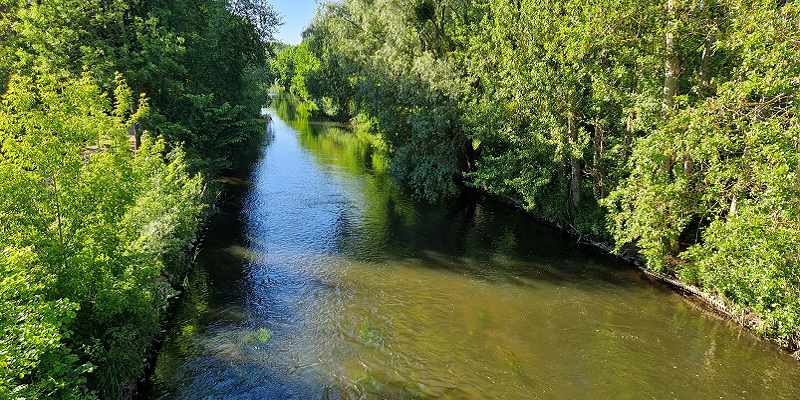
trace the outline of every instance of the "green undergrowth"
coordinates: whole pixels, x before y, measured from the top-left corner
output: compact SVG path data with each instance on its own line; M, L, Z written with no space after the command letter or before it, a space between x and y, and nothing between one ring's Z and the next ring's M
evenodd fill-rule
M217 195L202 174L189 175L187 158L179 146L168 150L163 140L146 137L138 151L131 150L126 128L148 112L146 103L138 103L139 114L123 117L131 109L130 90L120 78L113 99L103 95L88 72L80 79L44 74L36 78L14 77L0 107L0 194L0 332L0 399L62 398L67 399L118 398L131 391L144 370L142 358L159 332L169 298L175 295L175 280L185 274L208 205Z

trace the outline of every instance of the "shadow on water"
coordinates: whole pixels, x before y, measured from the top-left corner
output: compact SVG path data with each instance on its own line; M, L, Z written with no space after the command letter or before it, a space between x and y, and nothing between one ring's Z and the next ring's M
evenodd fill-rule
M644 282L638 272L606 255L574 243L504 207L469 193L436 205L419 202L390 188L382 155L355 134L332 125L310 123L296 105L278 104L270 127L275 139L254 147L260 155L246 168L238 171L226 182L226 199L210 230L156 366L148 399L373 399L693 398L788 398L800 388L800 374L794 362L718 319L709 318L675 293Z
M414 258L425 259L427 267L449 269L488 279L502 275L512 276L524 275L543 279L550 277L557 281L569 281L585 279L606 280L610 283L626 284L627 280L615 278L621 274L639 274L615 258L592 249L574 245L570 240L541 225L532 222L506 207L487 200L473 191L465 190L458 196L433 205L393 190L385 173L385 159L373 146L352 132L333 125L316 123L307 119L309 112L299 102L284 101L279 103L277 115L299 133L298 142L318 164L331 167L342 173L358 176L363 182L356 189L363 194L357 201L368 203L366 207L349 200L338 204L333 236L336 240L335 252L362 261Z

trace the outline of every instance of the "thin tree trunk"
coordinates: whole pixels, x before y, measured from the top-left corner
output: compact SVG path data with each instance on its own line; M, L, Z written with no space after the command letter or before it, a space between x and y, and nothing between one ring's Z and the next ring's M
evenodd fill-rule
M714 33L709 31L705 39L701 62L700 81L700 89L699 94L701 98L705 98L707 93L706 92L710 82L709 73L710 58L713 51Z
M593 157L593 170L592 174L593 178L593 187L595 195L596 196L601 199L605 197L604 186L604 172L601 164L604 153L604 133L602 129L599 125L595 125L595 135Z
M128 130L128 134L134 138L134 150L138 150L140 148L141 144L141 136L138 131L138 123L135 123L130 125L127 129Z
M692 158L690 154L688 152L685 156L684 161L684 172L687 177L688 178L693 172L694 163Z
M667 161L665 168L665 172L667 172L670 181L673 181L674 179L673 166L674 168L675 159L674 157L670 157Z
M738 211L738 202L736 198L737 197L733 197L731 201L731 203L729 209L728 217L732 217L736 215Z
M632 142L633 138L632 139L633 123L634 116L633 112L629 112L627 117L626 122L625 130L623 138L625 145L621 151L621 154L623 158L623 164L625 163L630 155L629 149L628 148Z
M663 95L663 102L662 106L665 117L674 107L675 101L674 99L677 94L678 88L678 79L680 75L680 59L677 50L675 34L677 29L677 0L668 0L667 5L669 19L667 29L665 40L666 54Z
M141 143L141 133L138 128L139 128L139 123L137 122L132 124L128 128L128 133L133 136L134 140L134 150L139 150ZM132 116L136 113L135 106L131 103L130 110Z
M581 200L581 169L580 160L575 157L571 149L568 149L571 177L570 188L573 204L577 208ZM569 116L567 124L569 136L573 144L577 143L578 135L578 129L575 125L574 118Z

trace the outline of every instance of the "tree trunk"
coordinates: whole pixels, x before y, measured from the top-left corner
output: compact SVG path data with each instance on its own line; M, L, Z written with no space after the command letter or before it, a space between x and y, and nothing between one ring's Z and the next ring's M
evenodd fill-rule
M625 163L630 155L629 148L632 142L633 138L632 136L634 115L633 112L629 112L626 121L625 131L624 133L623 140L625 144L621 151L621 154L623 158L623 164Z
M693 172L694 163L692 158L690 154L688 152L685 156L684 161L684 172L687 177L687 179L690 177Z
M668 12L668 23L665 41L666 58L665 65L663 97L663 102L662 106L665 118L674 107L674 99L677 94L678 88L678 79L680 75L680 59L677 50L676 41L675 37L678 25L677 16L677 0L668 0L667 4Z
M700 98L705 98L707 93L706 92L710 82L709 73L710 58L713 51L714 33L709 31L705 39L701 62L700 81L700 87L699 94Z
M134 150L139 150L141 143L141 133L139 130L139 123L135 122L128 127L128 131L129 135L133 136L134 140ZM136 111L134 104L131 104L130 109L131 115L135 115Z
M126 129L128 129L128 134L134 138L134 150L139 150L139 149L141 145L141 135L138 131L138 123L134 123Z
M573 205L577 208L581 200L581 169L580 160L576 158L570 148L568 149L571 177L570 188ZM578 129L575 125L574 118L570 116L567 121L569 137L573 145L578 142Z
M593 187L595 196L600 199L605 198L604 176L604 172L601 164L604 153L604 133L602 129L599 125L595 125L594 136L593 163L592 161L593 169L592 173L593 179Z
M665 167L665 171L667 174L670 182L674 181L674 176L673 169L675 161L675 158L671 156L668 159Z

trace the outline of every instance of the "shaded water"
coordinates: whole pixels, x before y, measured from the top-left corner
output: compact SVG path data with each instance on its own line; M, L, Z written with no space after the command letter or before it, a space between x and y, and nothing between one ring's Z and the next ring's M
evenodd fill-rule
M230 197L214 220L166 342L158 358L148 399L445 399L800 398L800 366L792 358L667 289L644 280L639 273L612 258L574 244L506 208L480 199L464 198L433 206L391 191L379 155L350 133L329 126L310 124L284 107L268 128L275 137L258 150L252 169L229 185Z

